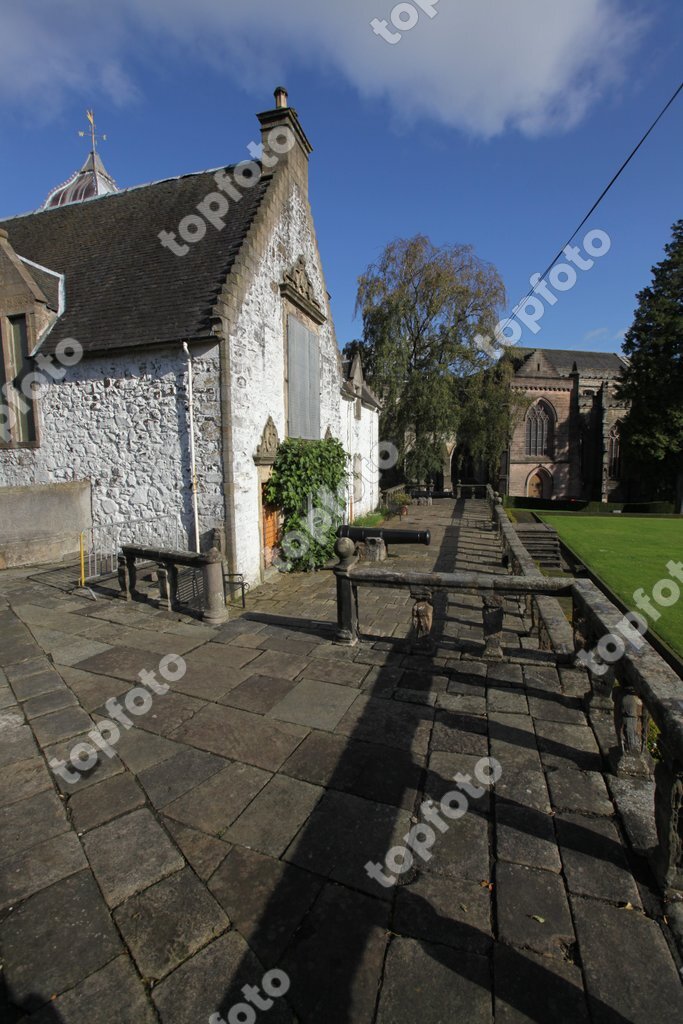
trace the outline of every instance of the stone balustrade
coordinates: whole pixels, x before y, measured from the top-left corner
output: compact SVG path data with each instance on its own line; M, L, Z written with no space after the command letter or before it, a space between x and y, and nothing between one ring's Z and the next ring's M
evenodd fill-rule
M158 570L161 604L169 611L178 610L178 567L182 566L201 570L203 578L204 606L202 618L208 625L219 625L228 620L223 573L223 560L220 551L215 547L203 554L159 549L125 544L118 558L118 575L122 597L129 602L137 596L136 582L137 578L136 561L141 560L156 563Z
M655 772L655 820L658 842L651 854L652 867L661 886L674 901L683 899L683 681L633 628L629 631L625 618L591 580L542 576L507 520L499 500L491 492L494 514L512 575L501 575L459 571L451 573L399 571L359 564L354 541L342 537L335 546L340 562L335 568L338 622L337 643L352 645L359 641L358 588L365 586L408 589L414 599L413 626L414 648L430 653L436 648L431 633L433 593L440 590L481 596L483 603L484 659L502 660L503 597L521 597L533 611L534 625L546 649L554 653L559 663L570 661L582 667L591 655L580 656L581 651L592 652L604 637L627 637L622 655L613 663L604 663L594 654L588 673L590 689L585 697L590 710L610 711L614 739L612 767L616 774L648 776ZM661 758L654 767L647 745L650 718L658 725ZM556 597L572 596L573 623L562 614Z

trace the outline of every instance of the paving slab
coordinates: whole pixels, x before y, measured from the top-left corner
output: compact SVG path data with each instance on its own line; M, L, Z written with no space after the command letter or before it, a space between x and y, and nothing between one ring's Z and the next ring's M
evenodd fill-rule
M263 675L272 675L284 678L295 679L305 670L309 663L309 659L299 655L270 651L250 651L249 653L254 656L254 660L250 660L249 664L254 674ZM232 650L232 646L228 649Z
M33 757L0 768L0 807L5 807L53 787L52 780L42 757Z
M160 658L170 653L183 655L205 643L211 637L189 637L148 629L134 628L119 633L116 642L118 646L136 649L146 652L153 652L158 654Z
M21 702L56 691L63 692L66 688L61 676L50 667L20 678L14 679L10 678L10 683L17 700Z
M279 961L324 884L322 878L252 850L237 846L233 848L209 880L209 888L242 936L248 941L250 947L264 963L274 964Z
M579 967L567 961L535 954L528 950L517 950L499 943L495 947L493 963L495 983L495 1024L538 1024L555 1021L565 1024L590 1024L590 1020L581 971Z
M0 910L24 899L62 879L84 868L87 864L82 848L76 835L71 831L67 831L37 844L12 856L0 860Z
M268 772L250 765L235 762L165 807L165 814L184 824L220 838L271 778Z
M4 727L9 714L4 710L0 715L0 734L2 738L0 745L0 767L11 765L17 762L32 758L38 755L38 748L33 737L32 731L28 725L16 727L14 721L16 716L12 715L11 728Z
M452 878L461 877L478 882L491 879L490 859L491 855L490 830L489 820L472 807L463 817L446 823L448 827L446 832L442 833L437 830L435 841L431 849L432 858L420 866L427 872ZM435 805L437 812L440 806Z
M117 753L125 765L132 771L138 773L151 766L159 763L187 749L186 745L156 734L148 732L138 727L134 727L128 730L123 730L116 746Z
M637 907L642 907L639 891L629 868L619 834L613 822L606 818L595 818L574 814L565 814L556 816L557 833L569 891L576 894L598 897L616 903L630 903Z
M173 819L164 816L163 821L165 827L170 834L188 862L201 880L206 882L213 874L232 849L229 844L197 830L184 825Z
M67 687L30 699L22 705L22 709L28 721L29 720L74 706L78 703L74 694Z
M393 929L398 934L488 956L493 946L491 894L488 888L471 879L443 877L420 873L418 877L408 885L397 887Z
M639 912L619 909L602 902L572 896L572 907L575 919L593 1024L612 1024L616 1021L627 1021L631 1024L652 1024L656 1021L675 1021L683 1018L683 986L659 926Z
M62 740L43 749L43 753L53 771L54 781L62 793L69 794L85 789L89 786L94 785L123 771L123 766L117 756L109 757L101 751L98 755L98 759L93 768L86 771L75 770L70 760L72 751L77 744L85 743L92 748L92 741L87 733L82 734ZM61 765L53 765L54 761L61 763L62 768L66 765L67 771L76 776L75 780L59 774L53 768Z
M219 755L250 764L271 771L277 771L286 759L306 736L308 730L298 725L275 721L237 709L212 704L204 707L191 720L175 731L173 738Z
M93 728L93 723L89 715L80 706L73 706L51 712L33 720L32 727L35 736L40 746L47 746L62 739L80 734Z
M148 810L143 808L101 826L85 835L83 842L88 859L105 898L110 907L116 907L126 899L184 866L184 859Z
M114 912L114 919L143 977L155 981L159 980L228 928L230 923L226 915L190 868L186 867L177 873L157 883L129 900Z
M123 772L83 790L77 790L69 798L68 807L73 823L79 833L86 832L113 819L145 805L145 796L130 772Z
M415 1024L416 999L419 1003L419 1024L442 1024L447 1021L467 1020L471 1024L492 1024L490 967L487 958L412 939L397 938L392 941L387 957L377 1016L377 1024Z
M558 811L580 812L584 814L610 816L614 814L614 808L610 799L602 774L595 772L583 772L575 769L559 768L547 772L548 785L553 807Z
M152 997L163 1024L195 1024L208 1021L217 1013L227 1019L230 1009L245 1001L241 990L244 985L260 985L265 968L256 958L240 935L232 931L219 937L184 963L166 979L153 988ZM284 1000L276 1000L268 1013L268 1024L293 1024L293 1019Z
M326 885L314 906L312 912L305 918L281 964L292 982L288 997L300 1021L339 1024L345 1021L369 1024L373 1019L388 934L388 908L382 902L349 890L342 886Z
M69 991L53 1000L46 1008L31 1016L31 1024L56 1024L56 1013L60 1024L91 1024L94 1014L106 1013L107 1024L154 1024L157 1020L143 984L127 956L118 957L104 967L92 974Z
M408 832L412 823L407 812L343 793L328 790L317 805L306 824L284 855L284 859L301 868L369 893L380 899L389 899L393 890L367 875L365 866L368 861L384 864L386 853L395 846L405 845L403 838Z
M588 771L602 771L602 759L591 727L536 720L535 722L536 733L543 764L547 766L562 768L575 768Z
M367 677L370 671L370 667L368 663L349 662L338 660L333 661L317 657L317 651L300 675L305 679L316 679L320 681L359 688ZM377 656L381 652L375 652Z
M120 645L106 647L103 651L84 656L75 660L70 659L66 661L55 659L60 664L70 665L83 672L108 676L138 684L140 672L144 670L157 672L160 659L158 654L125 647Z
M56 995L67 990L120 954L122 945L91 872L82 870L34 895L0 922L0 932L4 961L4 976L11 998L27 1010L37 1009Z
M163 761L140 772L137 777L152 804L158 808L162 808L228 766L228 762L223 758L187 746L178 753Z
M53 789L49 789L0 809L0 835L2 839L2 858L7 858L70 829L63 804Z
M507 772L503 771L495 786L496 797L523 807L531 808L547 814L551 813L551 807L545 775L542 771L530 769L517 769Z
M334 730L358 696L357 691L346 686L340 686L315 679L305 679L300 682L278 703L268 713L269 718L290 722L311 728L330 731Z
M402 749L409 750L418 755L425 755L428 748L434 713L432 709L409 705L367 696L361 694L341 720L336 728L336 732L354 739Z
M226 840L277 858L282 855L306 821L323 794L324 790L303 781L282 775L275 775L265 786L225 833Z
M499 936L502 942L520 948L527 948L540 954L563 958L566 949L575 939L571 916L563 882L558 874L515 864L500 862L496 865L495 890Z
M83 671L69 666L59 666L59 672L69 689L77 698L82 707L87 711L91 711L102 706L110 698L116 698L127 692L131 687L129 682L109 676L105 676Z
M270 676L253 675L221 697L219 702L232 707L258 714L266 714L276 705L298 684L293 680Z
M513 802L496 799L496 855L499 860L541 868L559 873L562 869L562 865L556 839L553 816L533 808L525 807Z

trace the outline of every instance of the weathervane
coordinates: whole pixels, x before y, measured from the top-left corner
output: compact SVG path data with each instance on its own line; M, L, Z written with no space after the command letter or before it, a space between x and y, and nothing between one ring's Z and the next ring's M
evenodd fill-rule
M79 137L85 137L89 134L91 139L92 152L96 153L96 146L97 138L106 141L107 139L107 134L97 134L94 118L94 110L86 110L86 116L90 126L88 130L79 130L78 133Z

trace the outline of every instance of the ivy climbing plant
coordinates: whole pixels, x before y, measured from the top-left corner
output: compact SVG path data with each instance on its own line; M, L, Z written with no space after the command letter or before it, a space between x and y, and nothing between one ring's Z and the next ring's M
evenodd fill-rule
M344 506L344 488L349 457L338 439L306 440L287 438L278 447L271 477L266 486L265 497L267 502L281 509L284 516L281 567L293 570L310 570L323 565L332 557L336 530L342 521Z

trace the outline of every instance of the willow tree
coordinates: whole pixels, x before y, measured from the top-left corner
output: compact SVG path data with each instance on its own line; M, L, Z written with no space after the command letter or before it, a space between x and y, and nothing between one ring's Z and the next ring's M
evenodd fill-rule
M463 382L472 382L493 366L491 358L476 345L477 335L492 336L505 298L505 288L496 268L478 258L470 245L435 246L425 235L389 242L376 264L370 266L360 278L356 311L362 313L363 329L362 350L371 369L371 384L384 401L381 425L383 439L393 441L405 461L408 477L423 481L442 470L444 444L462 428L476 447L488 450L496 442L492 435L509 432L508 385L499 374L487 379L488 414L467 424L467 402L463 403Z

